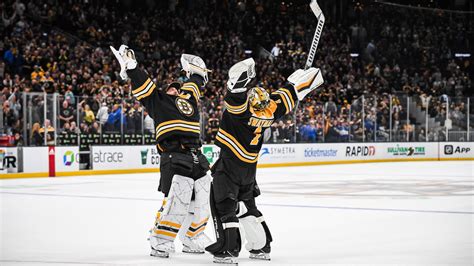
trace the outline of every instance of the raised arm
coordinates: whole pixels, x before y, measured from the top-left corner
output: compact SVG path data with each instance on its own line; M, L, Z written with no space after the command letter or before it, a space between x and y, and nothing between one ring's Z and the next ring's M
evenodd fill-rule
M201 95L202 97L202 92L203 88L208 81L208 77L207 73L211 71L207 69L203 60L199 57L194 55L188 54L183 54L180 59L182 68L185 71L188 78L187 82L185 82L181 88L181 90L189 93L193 96L191 98L198 102L199 102Z
M224 99L225 103L226 110L230 113L236 115L243 115L248 109L248 105L247 86L251 79L255 77L255 61L251 58L238 62L229 69L229 79L227 83L227 87L228 91Z
M154 106L162 99L161 91L156 90L156 85L144 70L138 68L136 59L133 50L129 49L126 45L121 45L118 51L114 47L110 46L111 49L119 63L121 68L120 77L125 80L128 78L130 78L132 86L132 94L141 102L143 106L149 110L155 110Z

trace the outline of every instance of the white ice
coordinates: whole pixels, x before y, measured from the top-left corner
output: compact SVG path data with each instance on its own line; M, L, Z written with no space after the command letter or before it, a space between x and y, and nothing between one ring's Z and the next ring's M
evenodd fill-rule
M241 251L239 265L358 264L474 265L474 191L473 162L454 162L418 162L363 164L258 169L257 179L262 192L257 202L273 234L271 262L249 260L247 251ZM168 259L150 257L147 237L162 197L157 191L158 174L119 175L0 180L0 234L0 265L167 265L172 264L213 265L211 254L196 255L182 254L180 242L176 241L177 252ZM213 229L209 225L205 232L213 237Z

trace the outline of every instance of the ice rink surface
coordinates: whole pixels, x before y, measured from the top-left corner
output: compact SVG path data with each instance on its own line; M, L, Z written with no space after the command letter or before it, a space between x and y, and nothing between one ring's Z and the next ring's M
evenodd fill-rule
M271 262L250 260L246 250L241 251L239 265L357 264L438 265L474 265L474 162L460 162L418 162L361 164L259 169L256 177L263 194L256 199L274 236ZM180 253L181 244L176 240L177 252L168 259L150 257L147 237L163 195L156 191L159 174L131 174L120 175L0 180L0 227L1 231L0 254L0 265L173 265L177 264L198 265L213 265L211 254L193 255ZM211 225L205 230L213 239L214 233Z

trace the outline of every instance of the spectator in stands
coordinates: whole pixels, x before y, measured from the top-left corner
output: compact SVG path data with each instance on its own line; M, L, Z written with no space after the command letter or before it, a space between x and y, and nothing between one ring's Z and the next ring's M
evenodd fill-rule
M95 120L95 116L93 112L88 104L86 104L84 108L83 116L83 120L88 124L86 125L91 125Z
M79 128L77 128L77 125L75 121L72 121L70 124L69 132L70 131L72 133L78 134L81 133Z
M74 118L74 109L69 106L69 102L66 100L64 100L62 104L62 108L60 108L59 114L60 128L63 128L65 124L66 123L70 123Z
M89 133L95 134L99 134L101 133L101 129L98 122L93 122L89 129Z
M219 129L220 122L218 118L216 117L216 113L213 113L209 116L211 116L208 120L208 122L206 126L206 130L207 134L206 133L207 138L205 142L210 143L214 140L217 133Z
M155 134L155 130L154 121L150 116L148 112L145 109L144 112L144 130L146 134L150 134L154 135Z
M8 100L13 110L13 102L9 97L19 85L19 92L55 92L62 93L77 116L82 113L77 107L74 95L79 97L88 96L86 102L102 126L110 119L99 102L113 103L128 100L130 84L118 82L118 66L101 47L118 39L135 47L138 55L142 57L149 73L155 78L157 87L163 87L169 77L164 74L178 69L178 62L170 59L186 50L205 55L213 72L202 103L209 115L202 120L206 126L211 113L220 118L224 86L220 83L230 65L245 56L244 49L259 46L271 50L271 60L253 55L259 67L258 78L268 90L278 89L285 80L285 71L305 62L307 41L313 37L315 21L310 12L302 12L303 6L282 4L275 6L272 1L240 2L239 16L233 16L232 0L226 8L215 10L212 1L203 1L193 20L187 20L161 9L140 10L140 5L126 10L105 1L92 4L82 1L73 1L70 8L64 8L68 3L58 2L43 9L42 1L29 1L27 5L17 4L15 8L2 11L4 26L0 43L4 43L0 73L2 79L0 101ZM374 129L369 125L366 133L373 134L376 128L380 133L389 128L390 112L395 112L392 118L394 132L399 133L406 116L401 104L393 102L394 110L379 105L372 111L376 116L373 122L361 117L361 95L392 94L403 91L408 95L426 94L429 112L443 127L446 114L445 102L438 99L439 95L466 96L472 86L472 64L468 59L462 61L451 56L460 46L472 51L472 44L461 34L470 28L470 21L466 15L448 15L408 9L389 7L370 1L359 13L357 21L350 17L335 20L325 26L322 37L327 45L319 45L314 65L320 65L326 84L306 102L301 102L296 115L299 134L306 134L306 126L314 118L318 137L323 135L323 108L325 114L331 113L332 119L345 118L357 140L362 140L362 123L373 123ZM466 110L456 104L448 110L454 125L465 131ZM272 127L270 141L295 138L285 133L293 132L284 125ZM42 123L45 99L33 99L32 115L33 121ZM256 27L243 24L238 18L243 16L260 20ZM119 34L114 26L122 19L132 26ZM162 17L162 20L133 20L139 13L149 17ZM350 115L343 110L344 102L353 103ZM122 118L118 115L114 125L119 129ZM184 5L176 5L176 12L183 12ZM349 57L349 52L360 53L359 57ZM140 128L136 123L125 129L134 127L138 133ZM21 111L17 116L14 110L16 120L23 119ZM22 123L15 122L13 127L16 131ZM205 32L206 38L195 38ZM128 107L123 113L130 116ZM92 47L82 40L90 40ZM61 30L72 33L72 38ZM385 109L389 112L379 116ZM212 142L212 137L203 137ZM438 134L438 128L431 134Z
M55 131L54 127L51 126L51 123L49 119L45 119L44 125L39 131L40 134L43 140L46 136L46 144L49 145L54 145L55 143L55 138L54 140L55 135Z
M41 127L39 123L34 123L31 130L30 137L30 145L35 146L40 146L44 145L44 139L40 132Z
M104 100L104 102L102 102L101 106L98 112L97 113L96 117L98 120L101 126L104 126L107 121L109 115L108 110L107 104Z
M10 104L9 101L5 101L3 104L3 118L4 126L7 132L7 134L12 134L12 129L14 126L16 121L13 109L10 108Z
M280 129L277 122L276 124L276 122L271 125L271 132L270 143L279 143L280 135Z
M112 110L108 117L108 119L106 125L106 130L110 131L117 132L121 130L121 124L123 120L124 124L124 126L126 121L122 113L122 109L119 104L114 104L112 108Z

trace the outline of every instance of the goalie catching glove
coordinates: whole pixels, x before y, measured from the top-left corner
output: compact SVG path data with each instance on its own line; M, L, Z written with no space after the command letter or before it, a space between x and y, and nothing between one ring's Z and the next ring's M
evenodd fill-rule
M137 61L136 61L134 52L131 48L130 50L127 45L121 45L118 51L114 47L110 46L110 48L117 59L121 68L120 75L120 76L123 80L127 80L128 76L126 72L128 70L135 69L137 65Z
M191 75L196 74L200 76L204 79L204 86L208 81L208 77L207 73L212 71L208 69L207 70L205 62L199 57L194 55L188 54L182 54L180 61L183 69L186 73L186 76L190 79Z
M312 67L306 70L300 69L297 70L292 74L287 79L289 83L293 86L298 98L300 101L305 98L307 94L313 91L321 85L322 85L324 81L320 69Z

